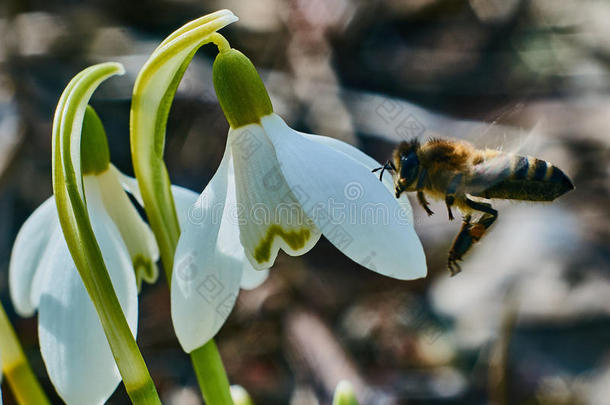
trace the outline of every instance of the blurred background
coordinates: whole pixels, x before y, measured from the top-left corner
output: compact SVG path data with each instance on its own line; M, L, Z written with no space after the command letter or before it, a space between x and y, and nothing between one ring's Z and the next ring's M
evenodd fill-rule
M602 0L257 0L167 0L119 1L1 0L0 5L0 297L14 323L36 372L57 403L61 403L48 380L37 346L37 320L16 317L8 296L7 271L12 243L20 226L35 208L51 194L51 121L59 95L72 76L92 63L114 60L125 64L128 74L105 82L91 100L107 129L114 165L131 174L128 126L131 89L140 67L163 38L186 22L219 8L230 8L241 20L222 31L233 46L252 58L268 88L276 111L295 129L343 139L384 162L399 141L416 137L444 136L469 140L479 147L490 147L532 155L554 162L571 177L577 189L550 204L497 202L500 218L486 237L463 262L463 272L451 279L446 268L447 253L461 221L448 222L443 205L431 205L438 214L429 218L413 200L416 228L428 257L429 277L415 282L398 282L363 269L342 255L324 239L307 255L296 258L281 254L269 280L256 290L244 292L217 340L232 383L244 385L257 404L330 405L332 390L341 377L353 381L362 404L610 404L610 151L610 3ZM173 182L201 192L220 162L228 128L212 88L211 66L216 49L208 45L199 51L180 85L168 122L167 162ZM163 400L166 404L200 404L201 400L189 358L180 350L172 330L166 281L161 277L157 284L142 288L138 341ZM121 386L108 403L129 403ZM7 386L3 387L5 403L14 404Z

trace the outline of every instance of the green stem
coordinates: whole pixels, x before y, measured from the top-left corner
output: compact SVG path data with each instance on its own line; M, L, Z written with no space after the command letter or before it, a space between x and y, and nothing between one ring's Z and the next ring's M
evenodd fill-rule
M161 404L148 370L124 315L104 262L101 252L92 228L84 198L79 187L82 183L81 173L75 170L72 160L72 147L75 143L80 148L80 142L74 142L73 137L81 137L81 132L73 133L78 111L82 106L82 113L96 87L106 78L123 71L122 66L112 63L106 63L87 68L76 76L67 86L59 101L53 125L53 186L60 222L69 250L89 296L95 307L126 389L133 404Z
M231 48L229 42L220 34L215 32L209 36L209 41L213 43L217 46L219 52L225 52L230 50Z
M46 405L50 403L32 370L26 358L12 326L1 304L0 305L0 352L2 355L2 372L5 376L18 403L22 405Z
M230 385L220 356L215 341L211 340L203 346L191 352L191 358L196 375L204 397L207 404L234 404L230 392Z

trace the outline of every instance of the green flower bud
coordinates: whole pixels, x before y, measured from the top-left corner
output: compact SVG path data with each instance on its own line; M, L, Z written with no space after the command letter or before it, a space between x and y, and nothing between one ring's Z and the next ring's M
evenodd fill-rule
M273 113L272 104L262 81L251 61L242 53L234 49L225 49L219 53L213 65L213 80L216 93L222 109L231 127L236 128L254 123L260 123L260 118Z
M332 405L358 405L354 392L352 384L346 380L341 380L337 385L334 395L333 401Z
M83 121L81 140L81 162L83 175L98 174L103 172L108 169L110 161L109 149L106 134L103 125L99 117L92 107L87 105Z

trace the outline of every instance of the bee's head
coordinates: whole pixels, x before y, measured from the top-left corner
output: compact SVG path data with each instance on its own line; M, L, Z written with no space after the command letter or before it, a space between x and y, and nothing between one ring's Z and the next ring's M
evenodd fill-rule
M394 164L396 168L395 186L396 188L396 197L399 197L402 192L415 186L415 185L419 171L419 161L417 155L420 145L418 139L414 139L409 141L403 141L394 152Z

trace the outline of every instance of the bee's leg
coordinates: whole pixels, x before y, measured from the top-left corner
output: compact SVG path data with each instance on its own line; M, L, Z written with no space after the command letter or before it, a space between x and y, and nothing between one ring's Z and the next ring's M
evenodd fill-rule
M447 208L449 221L455 219L452 213L451 208L455 200L455 196L461 180L463 176L461 173L454 176L449 185L446 191L445 200Z
M426 212L429 217L435 213L428 207L429 204L425 197L425 196L422 190L424 188L424 184L426 180L427 174L427 169L421 169L419 175L418 180L416 185L417 195L418 201L423 208Z
M469 215L464 217L461 228L455 239L449 252L448 261L448 268L452 276L453 276L460 272L461 268L457 262L461 259L464 253L469 249L472 244L472 238L469 232L471 216Z
M417 191L417 195L418 201L423 208L429 216L433 215L434 212L428 207L429 204L425 197L424 193L421 191Z
M470 233L476 238L475 241L480 240L488 228L494 223L498 216L498 211L492 208L491 204L474 201L466 197L465 201L468 206L473 209L479 211L483 212L484 214L472 227Z
M424 187L427 177L427 170L423 168L421 168L419 172L418 178L416 186L416 190L421 191Z
M487 230L494 223L498 216L497 210L493 209L490 204L474 201L466 197L465 201L468 206L473 209L484 213L475 223L470 223L471 215L466 216L459 232L450 250L448 260L448 267L453 277L461 269L457 263L471 248L474 243L479 241L484 235Z
M453 196L446 196L445 199L445 201L448 213L448 217L450 221L454 220L454 217L451 210L451 206L452 206L455 200L455 197Z

